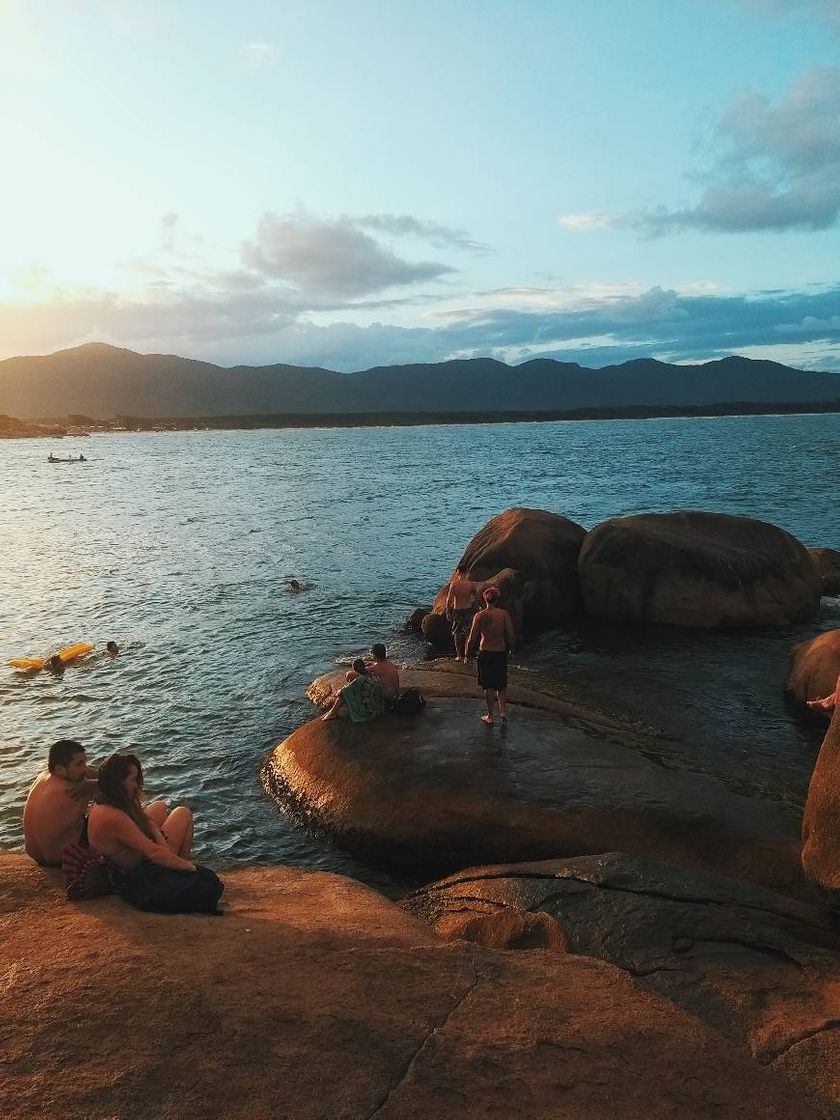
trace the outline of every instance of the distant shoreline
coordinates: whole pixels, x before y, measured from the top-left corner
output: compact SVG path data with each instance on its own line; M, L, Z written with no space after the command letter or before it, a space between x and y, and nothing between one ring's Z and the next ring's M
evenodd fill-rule
M810 402L755 403L737 402L698 406L647 405L538 411L405 412L327 413L292 413L171 418L121 417L100 421L78 417L34 421L21 420L0 415L0 438L58 438L117 432L162 431L241 430L301 428L342 428L550 422L564 421L619 420L840 413L840 401L814 403Z

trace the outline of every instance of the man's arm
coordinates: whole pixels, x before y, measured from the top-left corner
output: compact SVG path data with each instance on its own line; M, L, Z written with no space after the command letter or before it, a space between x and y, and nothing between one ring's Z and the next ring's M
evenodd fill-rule
M508 648L508 651L512 653L515 645L515 635L511 617L509 613L505 610L505 635Z
M481 629L478 614L473 617L472 623L465 647L465 660L468 661L472 658L472 650L480 634Z
M447 619L451 621L453 608L454 608L454 598L453 581L450 582L445 603L445 615Z

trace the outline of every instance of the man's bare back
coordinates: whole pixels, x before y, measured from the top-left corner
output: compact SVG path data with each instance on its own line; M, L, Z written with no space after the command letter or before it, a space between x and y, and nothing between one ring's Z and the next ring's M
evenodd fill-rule
M446 606L447 615L451 615L452 611L469 609L473 606L475 593L478 585L471 580L466 573L456 570L451 579L447 595Z
M95 783L86 781L76 782L44 772L36 780L29 792L23 814L23 824L26 852L38 863L47 866L60 866L62 852L67 845L78 842L81 834L82 824L89 799L94 791Z
M486 651L508 651L512 649L514 642L514 634L511 616L506 610L492 606L487 606L475 615L468 650L469 654L477 635L479 639L479 649Z

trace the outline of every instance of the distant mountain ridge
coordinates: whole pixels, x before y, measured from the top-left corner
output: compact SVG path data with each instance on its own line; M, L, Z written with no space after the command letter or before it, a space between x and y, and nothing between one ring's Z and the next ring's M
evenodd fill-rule
M287 414L533 412L637 406L692 407L723 404L840 403L840 374L797 370L774 362L731 357L693 366L673 365L643 358L596 370L551 359L535 359L513 367L492 359L453 360L437 363L378 367L351 374L285 364L225 367L172 355L144 355L98 342L44 356L11 358L0 362L0 413L29 420L80 414L100 419L123 415L153 418L169 418Z

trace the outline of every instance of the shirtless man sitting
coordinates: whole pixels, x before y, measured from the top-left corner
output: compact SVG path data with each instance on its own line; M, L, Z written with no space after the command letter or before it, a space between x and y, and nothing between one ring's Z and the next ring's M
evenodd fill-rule
M64 847L83 840L83 827L88 804L98 790L97 781L98 770L87 765L85 747L73 740L60 740L50 748L46 772L40 774L29 791L23 814L23 827L26 853L43 866L60 867ZM187 832L192 838L192 816L189 810L182 807L169 814L165 802L158 800L144 809L158 827L164 829L170 849L183 845Z
M400 688L399 671L397 666L387 659L386 648L384 644L378 643L372 646L370 650L370 660L368 664L368 671L379 679L382 686L387 705L399 695Z
M449 586L445 606L446 618L451 624L456 653L456 662L462 660L467 661L466 650L466 641L474 616L474 597L478 585L469 578L468 569L460 564L453 573Z
M88 803L96 791L97 769L88 767L85 750L78 742L64 739L57 742L50 748L46 772L40 774L29 791L23 814L23 826L26 853L42 866L60 866L62 852L67 845L79 842Z
M506 706L507 700L507 667L508 655L513 650L515 637L511 615L497 604L501 594L496 587L487 587L482 594L486 606L475 615L466 644L465 660L469 662L475 643L479 643L477 674L479 686L484 689L487 713L480 718L488 725L494 724L494 705L498 702L500 719L504 724L507 720Z

